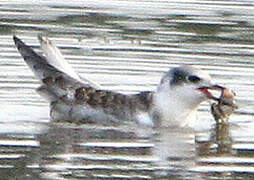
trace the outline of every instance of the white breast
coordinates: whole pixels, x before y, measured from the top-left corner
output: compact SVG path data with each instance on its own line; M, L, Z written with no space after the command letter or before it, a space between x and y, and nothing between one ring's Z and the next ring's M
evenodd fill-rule
M172 89L174 90L167 89L166 90L162 90L156 93L154 97L154 110L153 108L154 113L157 113L160 117L160 125L166 127L171 126L186 127L194 127L195 119L196 121L196 112L197 106L200 103L198 99L196 104L195 99L193 103L191 98L185 98L185 96L193 96L187 94L178 89Z

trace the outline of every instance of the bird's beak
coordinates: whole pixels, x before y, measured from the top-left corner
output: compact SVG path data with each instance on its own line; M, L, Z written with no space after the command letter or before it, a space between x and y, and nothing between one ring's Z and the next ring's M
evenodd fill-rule
M227 90L228 95L227 93L227 95L229 99L233 98L235 95L235 93L234 92L229 90L226 88L216 84L213 85L203 86L202 86L198 88L198 90L205 94L208 99L212 99L217 101L221 98L219 97L217 97L210 92L211 91L219 91L220 93L220 95L223 91Z

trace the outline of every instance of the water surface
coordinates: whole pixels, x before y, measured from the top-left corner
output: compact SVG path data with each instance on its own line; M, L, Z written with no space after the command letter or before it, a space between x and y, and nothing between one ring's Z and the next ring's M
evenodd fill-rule
M73 2L67 1L33 1L19 2L10 0L0 2L0 109L1 122L0 129L0 172L3 179L63 179L202 179L252 179L254 171L254 161L253 157L254 144L253 140L254 134L253 112L254 104L253 88L254 68L253 58L254 52L253 14L254 6L252 1L198 1L191 0L179 1L77 1ZM237 92L237 101L240 107L225 125L215 125L209 110L210 103L203 103L199 109L196 132L179 129L165 129L154 130L135 127L109 127L97 125L80 125L60 123L52 123L49 118L49 112L48 103L33 91L39 84L18 53L11 38L15 34L39 52L38 33L47 36L57 44L64 56L80 75L99 83L106 89L127 93L134 93L144 90L154 90L161 77L169 68L184 64L190 64L203 69L210 73L217 82Z

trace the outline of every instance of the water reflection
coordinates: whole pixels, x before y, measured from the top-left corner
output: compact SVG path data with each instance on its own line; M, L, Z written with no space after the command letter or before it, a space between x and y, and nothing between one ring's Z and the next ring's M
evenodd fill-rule
M161 167L155 173L158 177L162 176L171 177L177 177L181 179L188 176L189 168L194 167L196 161L195 140L195 136L194 131L190 129L180 128L161 128L157 130L157 136L153 137L154 143L154 147L152 151L152 156L159 160L154 164L158 167Z
M67 0L59 1L47 1L41 2L29 1L19 2L11 0L0 2L1 23L0 28L1 40L0 47L0 100L1 104L0 145L0 169L1 179L80 179L188 179L253 179L254 166L253 149L254 151L253 114L254 97L253 92L253 79L254 75L253 62L253 4L249 1L195 1L189 0L183 1L102 1L76 1L71 3ZM236 92L241 105L235 116L230 117L230 124L219 124L213 127L206 124L204 129L199 130L194 133L180 129L161 129L151 130L138 127L113 127L50 123L48 116L48 106L34 91L38 83L25 65L14 47L12 36L16 34L38 50L37 34L49 35L60 48L66 58L82 76L102 84L103 88L129 93L154 89L162 74L171 67L181 64L191 64L204 69L214 77L217 83L222 84ZM203 104L199 110L199 120L197 127L211 119L207 104Z
M211 130L210 136L207 141L203 141L195 140L195 132L189 129L165 128L160 128L155 130L147 129L144 131L150 131L149 135L142 133L142 138L135 128L127 130L126 127L119 127L93 126L89 125L79 126L71 124L48 123L46 129L39 134L32 136L28 134L1 134L0 151L6 155L0 155L1 161L1 174L8 179L13 179L18 175L21 179L60 178L95 178L102 179L112 177L117 178L144 179L151 178L196 179L203 179L204 174L201 173L206 171L209 178L218 173L215 168L220 168L221 172L220 177L239 177L238 174L227 173L227 166L223 167L224 171L221 168L220 164L230 164L236 161L236 165L242 161L251 163L252 159L243 158L238 160L234 157L243 150L238 149L238 153L232 146L234 142L230 134L231 125L227 124L217 124L215 128Z
M215 133L216 133L213 141L217 143L216 154L219 155L231 155L233 153L232 150L232 146L233 142L231 137L230 134L230 125L227 123L218 123L216 124ZM214 138L212 137L211 137L212 139Z
M235 128L233 127L235 126L227 122L222 122L224 123L216 123L214 128L211 133L208 141L203 142L199 142L197 141L198 148L197 149L198 158L197 165L193 170L198 172L202 171L207 172L210 176L219 175L220 177L234 179L238 177L237 172L235 175L234 172L234 168L230 169L232 170L227 169L227 165L233 163L233 162L228 159L234 159L234 158L237 154L236 150L234 149L233 148L234 141L231 135L231 128Z
M105 178L108 176L108 172L115 174L116 177L121 175L137 177L142 176L135 172L144 169L137 165L149 162L149 159L143 158L142 157L148 154L152 145L148 143L143 143L131 132L127 132L123 129L119 129L114 127L103 127L94 126L94 127L70 125L62 124L63 125L54 124L47 133L39 136L38 137L41 146L39 151L40 157L41 155L40 167L46 171L45 176L54 175L62 176L66 178L70 177L75 178ZM67 171L72 172L66 174ZM112 138L115 139L112 143Z

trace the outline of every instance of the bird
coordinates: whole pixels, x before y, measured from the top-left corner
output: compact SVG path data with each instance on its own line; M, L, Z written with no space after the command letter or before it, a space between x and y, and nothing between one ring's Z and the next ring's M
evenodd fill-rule
M210 75L204 71L196 67L189 65L183 65L169 69L162 77L155 91L142 91L135 94L124 94L117 92L103 89L99 84L88 79L80 76L75 72L64 58L60 51L55 44L46 37L38 35L38 39L40 43L43 54L34 51L31 47L27 45L20 39L14 35L13 38L17 49L26 63L40 81L40 85L36 90L40 95L49 101L50 107L50 118L54 121L67 121L77 123L98 123L108 125L117 125L132 122L140 126L159 127L187 127L194 128L197 109L202 102L210 100L218 100L212 92L213 90L222 91L224 87L214 83Z

